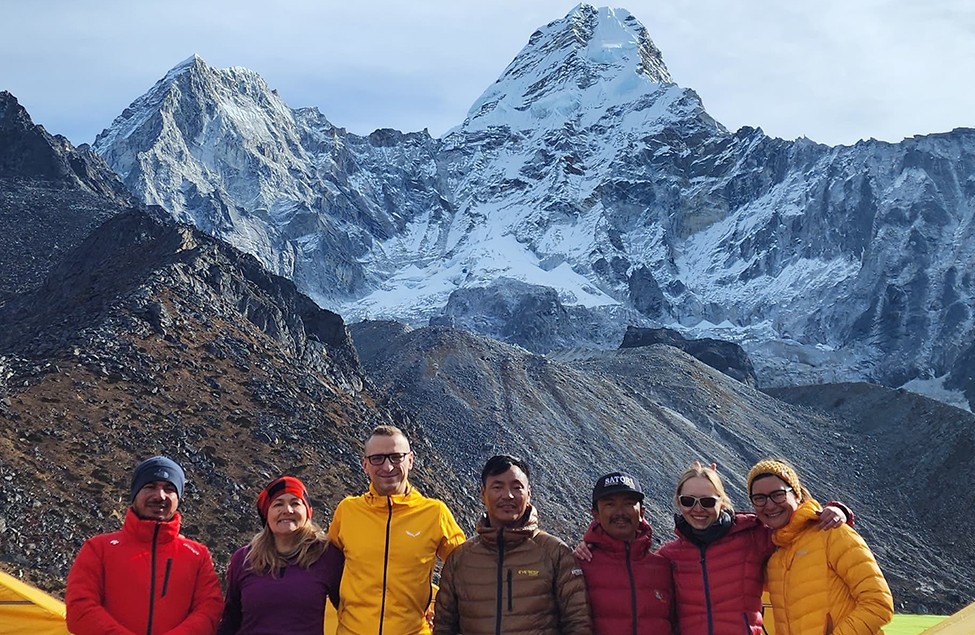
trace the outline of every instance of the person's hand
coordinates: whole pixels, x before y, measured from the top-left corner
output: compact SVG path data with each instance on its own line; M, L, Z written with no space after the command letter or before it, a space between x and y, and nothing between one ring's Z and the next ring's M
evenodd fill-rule
M573 550L573 554L577 559L582 560L588 562L592 560L592 553L589 547L585 541L580 541Z
M838 507L830 505L824 508L820 515L817 527L824 530L834 529L846 523L848 519L843 510Z

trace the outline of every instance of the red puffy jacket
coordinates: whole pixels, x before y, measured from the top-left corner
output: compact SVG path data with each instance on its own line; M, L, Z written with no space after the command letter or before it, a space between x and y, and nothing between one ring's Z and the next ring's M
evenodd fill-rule
M591 524L584 539L592 551L592 561L582 563L593 620L594 635L667 635L672 633L673 601L673 588L670 563L651 551L652 533L650 525L642 519L637 537L628 543L609 537L596 521Z
M68 575L65 598L67 628L76 635L159 635L212 635L216 630L223 606L221 586L206 546L179 535L180 514L167 523L141 519L129 508L121 531L94 536L84 543Z
M724 535L709 543L695 540L686 523L678 522L677 539L662 546L657 553L672 562L679 630L682 635L762 635L762 597L765 564L774 549L768 529L761 524L753 514L736 513ZM682 524L687 534L681 532Z

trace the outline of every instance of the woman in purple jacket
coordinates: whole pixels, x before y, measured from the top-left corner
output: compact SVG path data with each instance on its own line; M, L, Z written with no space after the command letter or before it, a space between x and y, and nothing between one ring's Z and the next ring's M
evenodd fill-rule
M225 607L217 635L270 635L286 631L293 635L322 635L326 597L336 606L344 561L341 550L330 547L325 533L320 526L312 522L312 509L304 484L294 476L283 476L268 484L257 498L257 509L264 525L251 542L234 553L228 566Z

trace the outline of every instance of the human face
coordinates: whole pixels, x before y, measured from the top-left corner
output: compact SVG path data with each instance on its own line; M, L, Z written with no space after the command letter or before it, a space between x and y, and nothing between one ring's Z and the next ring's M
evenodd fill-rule
M678 510L689 525L696 530L704 530L711 526L717 519L724 506L715 487L708 478L701 476L694 476L685 481L681 487L678 496L690 496L698 498L706 498L711 497L719 499L713 507L709 508L703 507L699 501L695 502L691 508L678 504Z
M768 527L774 530L786 526L799 505L795 492L789 490L782 503L776 503L769 497L763 506L752 505L759 520ZM788 484L776 476L770 475L755 480L752 484L750 495L763 494L767 496L775 492L789 488Z
M276 543L287 544L297 531L308 523L308 510L303 500L294 494L284 493L274 499L268 509L267 518L267 524L275 539Z
M638 533L643 513L641 499L633 494L617 493L599 498L596 502L596 508L593 512L593 517L610 537L623 541L633 541Z
M408 487L407 477L413 465L414 456L411 452L409 443L405 437L401 435L385 436L375 434L366 441L362 467L369 477L373 487L380 495L385 496L397 494L405 494ZM404 459L398 464L394 464L389 460L385 460L380 466L372 465L365 457L377 454L405 454Z
M138 491L131 505L134 512L141 519L165 522L173 518L177 510L179 501L176 486L168 481L158 480L146 484Z
M486 481L481 490L482 497L491 527L514 527L525 513L530 502L530 488L527 476L521 468L513 465L506 471L497 475L487 477Z

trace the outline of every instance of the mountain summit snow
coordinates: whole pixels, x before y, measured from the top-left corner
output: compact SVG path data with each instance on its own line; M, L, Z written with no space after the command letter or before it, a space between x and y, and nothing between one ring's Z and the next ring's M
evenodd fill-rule
M359 137L331 124L317 109L292 109L252 71L211 68L196 56L177 66L97 137L95 148L138 196L256 256L271 271L291 278L316 301L352 320L383 317L418 324L441 315L453 293L464 290L464 302L453 301L449 321L521 341L490 299L552 288L558 297L538 304L557 312L570 307L577 346L618 344L627 325L671 327L685 334L734 340L750 352L762 385L863 379L895 386L936 382L973 398L975 262L975 132L963 129L892 144L872 141L838 147L768 138L759 128L730 132L708 115L697 93L674 83L645 29L627 11L583 5L537 31L493 85L474 103L465 120L441 139L387 129ZM522 285L499 292L509 279Z

